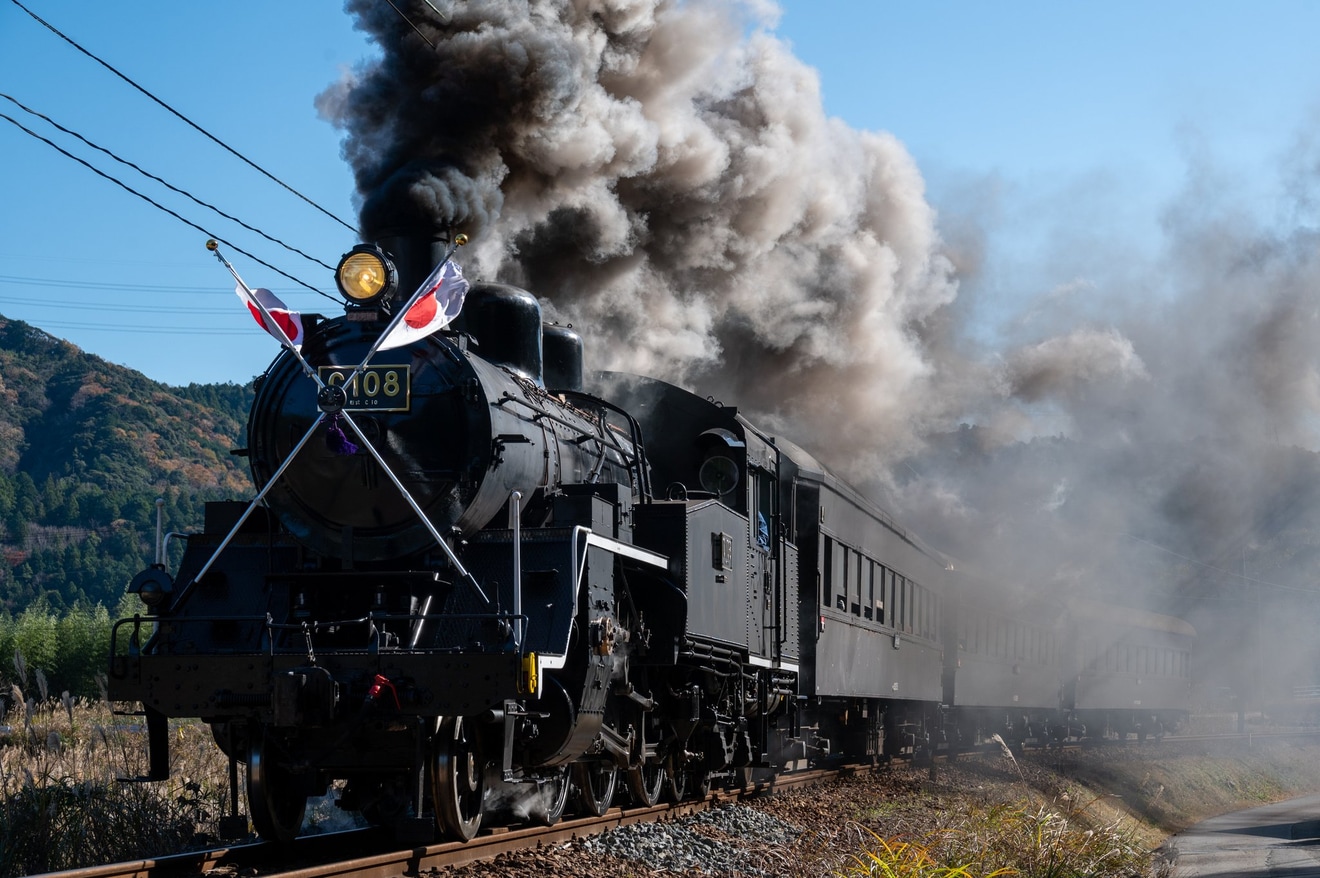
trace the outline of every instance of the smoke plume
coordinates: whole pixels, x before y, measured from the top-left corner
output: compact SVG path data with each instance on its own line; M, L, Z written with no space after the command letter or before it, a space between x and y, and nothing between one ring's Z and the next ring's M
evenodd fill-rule
M993 196L937 226L918 167L893 135L856 131L823 112L818 79L773 33L775 8L769 0L416 0L387 3L351 0L347 7L383 55L319 97L320 109L345 130L368 239L399 229L456 227L474 239L462 256L468 276L523 285L586 337L590 367L652 374L737 405L760 423L795 440L882 499L931 543L1021 584L1140 602L1231 633L1244 616L1243 594L1305 593L1320 581L1320 558L1298 531L1320 533L1320 469L1313 450L1320 396L1317 234L1313 233L1319 163L1304 136L1287 172L1294 222L1281 230L1251 220L1212 169L1192 161L1185 193L1165 212L1165 252L1139 256L1103 228L1068 226L1094 193L1066 193L1037 279L1048 292L1027 303L992 344L966 321L988 289ZM1257 637L1271 615L1256 605ZM1299 617L1284 602L1274 618Z
M521 284L542 298L550 314L584 332L591 366L650 374L697 388L785 427L826 457L862 468L916 447L913 417L932 367L921 340L922 324L955 297L956 289L914 161L892 135L857 132L823 112L817 76L767 30L774 9L736 2L644 0L414 2L400 5L409 21L386 4L354 0L348 7L384 51L383 59L320 97L321 110L348 130L345 152L355 171L366 237L400 226L458 227L474 239L462 256L468 276Z

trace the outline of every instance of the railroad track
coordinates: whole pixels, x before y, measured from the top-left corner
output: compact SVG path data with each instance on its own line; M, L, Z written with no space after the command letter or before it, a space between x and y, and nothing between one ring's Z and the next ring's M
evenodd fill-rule
M704 799L644 808L612 808L599 818L587 817L564 820L551 827L497 826L483 831L469 843L449 842L401 849L388 832L380 829L367 829L300 837L290 849L267 843L254 843L48 874L41 878L174 878L178 876L314 878L390 878L492 858L504 853L566 843L631 824L674 819L749 797L818 783L875 768L865 763L791 772L741 788L716 789ZM1149 746L1303 739L1315 740L1320 731L1300 731L1219 735L1170 735L1163 739L1075 741L1052 745L1052 750L1102 746ZM1001 752L998 744L937 755L936 762L966 759Z
M493 858L503 853L565 843L636 823L674 819L752 796L816 783L872 768L868 765L852 765L826 770L807 770L777 776L773 781L714 791L701 800L639 808L611 808L604 816L563 820L551 827L496 827L483 831L470 842L449 842L402 849L381 829L367 829L300 837L290 848L260 842L47 874L39 878L177 878L200 875L275 878L391 878Z

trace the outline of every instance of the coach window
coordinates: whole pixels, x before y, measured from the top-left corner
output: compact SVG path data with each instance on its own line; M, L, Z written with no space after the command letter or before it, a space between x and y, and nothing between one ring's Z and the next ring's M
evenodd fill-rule
M862 607L866 605L865 596L865 585L864 574L867 568L867 560L859 551L856 555L856 580L857 584L856 591L857 615L862 615Z
M862 615L862 552L852 552L847 567L853 586L849 591L853 597L853 604L850 608L854 615Z
M895 574L896 590L898 597L898 611L895 623L895 628L906 632L910 626L909 622L911 609L908 592L908 584L906 578Z
M835 585L836 609L847 611L847 558L848 548L835 541L832 564L832 568L835 574Z
M845 546L842 556L843 573L840 588L842 599L840 609L849 610L849 601L854 595L856 589L855 580L855 552ZM852 613L857 614L861 613L857 603L854 599L851 605Z
M884 580L884 586L882 593L885 604L885 620L887 625L892 628L897 628L897 618L898 606L895 585L896 573L891 569L885 567Z
M823 539L823 549L822 556L823 576L822 604L828 607L833 603L831 598L833 591L832 572L833 540L826 535Z
M920 634L919 624L921 609L920 595L918 587L909 579L907 583L909 599L909 612L906 618L906 629L909 633L916 634Z
M889 576L889 570L882 565L876 564L876 584L877 590L876 613L876 621L882 625L887 624L887 607L891 606L886 597L886 586Z

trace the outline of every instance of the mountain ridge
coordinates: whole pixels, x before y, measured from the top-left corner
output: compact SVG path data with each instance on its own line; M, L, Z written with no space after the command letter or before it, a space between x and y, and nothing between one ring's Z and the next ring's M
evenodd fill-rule
M197 528L206 500L252 495L250 477L231 450L244 444L245 417L252 398L251 383L170 386L89 353L30 324L0 316L0 551L7 563L0 565L0 611L16 612L41 599L57 611L78 603L116 606L130 577L153 560L156 498L165 500L165 517L171 530Z

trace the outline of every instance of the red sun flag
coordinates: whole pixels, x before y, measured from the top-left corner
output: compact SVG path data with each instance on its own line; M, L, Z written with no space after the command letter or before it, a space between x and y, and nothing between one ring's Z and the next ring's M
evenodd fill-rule
M304 330L299 312L290 311L284 303L268 289L260 288L249 291L240 283L236 288L236 293L247 307L259 326L283 343L287 341L295 349L299 349L304 339ZM270 319L265 319L262 314L263 306Z
M413 329L421 329L428 325L434 318L438 309L434 293L427 293L410 308L404 318L404 322Z
M468 281L463 277L461 268L455 263L447 260L435 269L419 287L415 294L416 300L398 323L394 325L378 346L378 350L388 350L419 341L444 328L459 314L469 287Z

